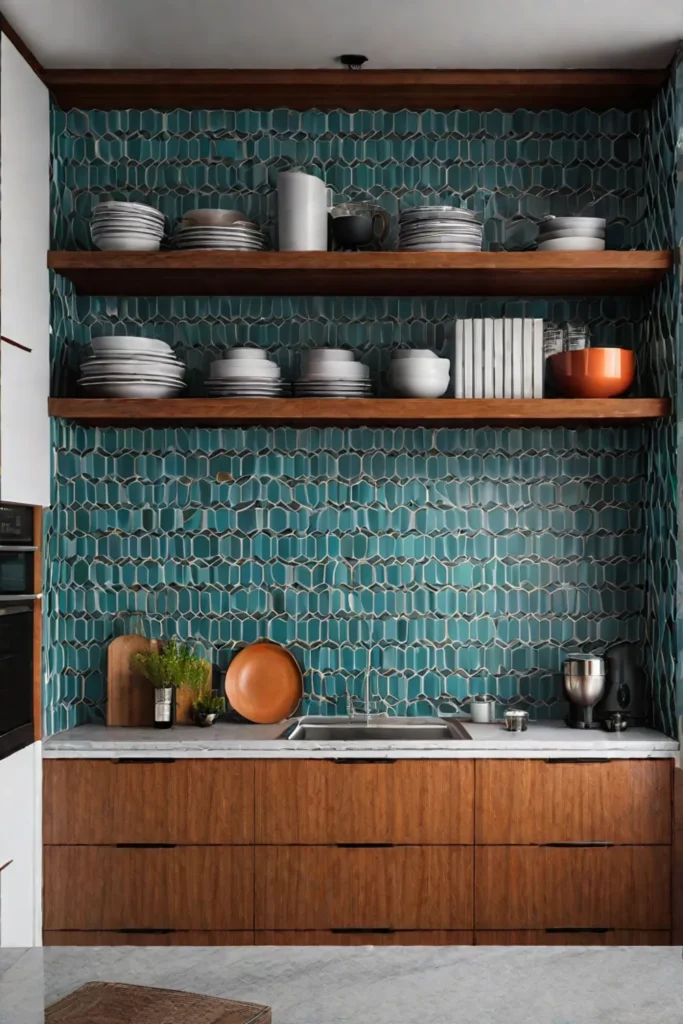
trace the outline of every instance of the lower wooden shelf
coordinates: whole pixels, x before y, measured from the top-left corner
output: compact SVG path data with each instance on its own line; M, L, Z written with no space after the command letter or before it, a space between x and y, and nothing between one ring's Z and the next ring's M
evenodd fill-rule
M215 399L201 397L176 399L74 398L54 398L49 400L49 415L92 425L203 425L226 426L287 424L300 426L332 424L346 426L375 424L405 426L491 425L518 426L527 424L566 425L581 423L603 424L647 421L669 416L670 400L662 398L566 399L407 399L403 398L355 399L261 399L257 398Z

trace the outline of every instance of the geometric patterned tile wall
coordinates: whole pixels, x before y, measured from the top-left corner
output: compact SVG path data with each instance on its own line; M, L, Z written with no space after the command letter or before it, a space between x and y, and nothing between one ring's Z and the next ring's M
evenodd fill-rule
M566 649L600 650L611 640L645 638L646 567L643 525L647 431L629 430L191 430L85 429L57 421L54 507L47 524L46 605L49 665L45 701L47 734L103 713L106 642L125 627L121 615L141 610L151 634L193 637L223 670L236 643L267 635L291 644L306 668L306 707L326 713L345 711L347 694L359 694L366 671L387 709L415 714L457 706L472 692L491 690L503 701L522 701L540 716L559 714L559 668ZM89 248L86 219L95 194L149 198L173 218L200 201L228 205L227 191L237 191L243 212L272 224L276 171L295 162L318 169L338 194L363 188L395 212L397 202L456 195L486 216L487 246L527 243L541 215L595 209L611 218L614 245L627 248L646 242L647 218L641 113L450 113L183 111L53 111L53 245ZM642 299L544 300L264 298L82 299L56 277L53 281L53 394L70 394L81 348L95 332L138 327L170 342L189 363L191 392L196 393L210 358L239 340L264 346L292 373L301 349L326 342L355 346L380 377L392 347L409 344L445 349L449 323L457 316L534 315L558 321L576 317L590 322L599 342L638 346L649 312Z

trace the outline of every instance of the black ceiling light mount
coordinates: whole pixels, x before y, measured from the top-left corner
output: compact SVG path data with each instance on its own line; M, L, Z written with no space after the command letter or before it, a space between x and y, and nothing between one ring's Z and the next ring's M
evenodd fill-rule
M360 70L364 64L368 62L368 57L361 54L343 54L337 58L340 63L344 65L350 70Z

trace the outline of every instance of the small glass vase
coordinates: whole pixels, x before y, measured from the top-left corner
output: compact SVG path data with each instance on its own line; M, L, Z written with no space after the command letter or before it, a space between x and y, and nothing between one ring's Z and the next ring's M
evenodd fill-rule
M173 686L154 688L154 728L165 729L171 728L175 724L176 712L176 690Z

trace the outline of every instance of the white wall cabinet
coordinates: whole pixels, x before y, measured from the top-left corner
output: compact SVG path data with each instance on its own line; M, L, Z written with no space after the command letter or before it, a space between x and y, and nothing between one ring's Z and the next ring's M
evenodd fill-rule
M7 865L0 873L0 947L41 945L42 923L42 832L41 809L42 769L42 743L34 743L0 761L0 866Z
M50 237L50 118L48 90L6 36L2 34L0 56L0 333L25 347L29 352L0 341L0 500L39 506L50 505L51 453L47 403L49 392L49 348L50 310L49 279L46 263Z

